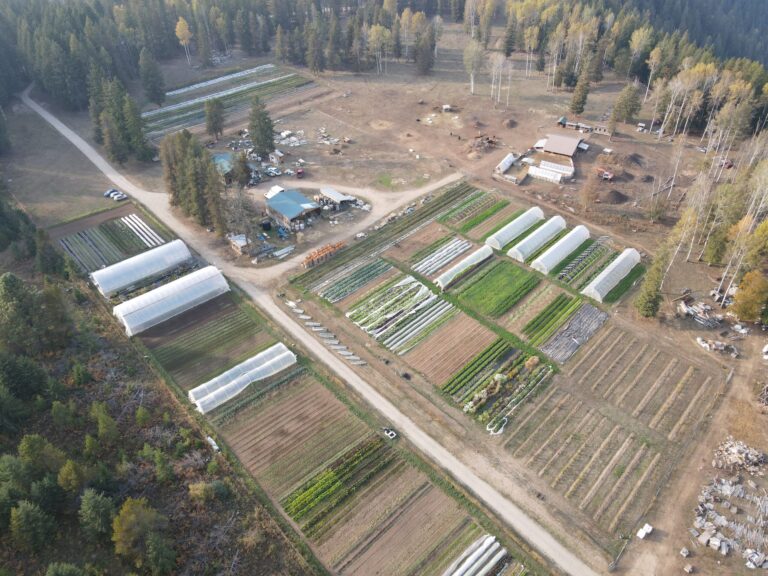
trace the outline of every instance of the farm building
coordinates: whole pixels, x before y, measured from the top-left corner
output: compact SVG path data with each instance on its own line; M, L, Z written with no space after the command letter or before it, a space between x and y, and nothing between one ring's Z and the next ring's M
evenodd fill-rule
M94 285L104 297L110 297L118 293L137 286L172 270L191 259L192 255L184 242L177 239L92 273L90 277Z
M546 275L550 273L558 264L581 245L585 241L590 238L590 232L584 225L578 225L572 230L549 248L532 262L531 267Z
M307 198L297 190L293 189L288 189L277 193L268 198L266 202L267 211L269 215L282 225L289 228L295 223L300 222L314 214L319 213L320 207L317 203Z
M601 303L605 297L623 278L627 276L634 267L639 264L641 259L639 253L634 248L627 248L581 291L581 293Z
M358 201L355 197L342 193L330 187L322 187L318 195L315 196L315 200L322 206L330 206L334 209L342 209L351 205Z
M522 214L491 235L485 240L485 244L496 250L502 250L508 244L539 221L544 219L543 211L538 207L532 207Z
M579 145L582 142L583 138L579 136L573 136L562 134L551 134L547 136L546 141L543 146L543 151L553 154L565 156L571 158L575 155Z
M541 226L520 242L513 246L506 254L512 258L520 262L524 262L533 254L556 236L560 232L565 229L565 221L561 216L557 215L548 220Z
M486 245L475 251L450 268L445 272L436 278L435 283L443 292L458 278L463 274L493 256L493 251L491 247Z
M562 173L539 167L535 166L530 166L527 174L534 178L558 184L560 184L563 176Z
M278 185L272 185L269 190L264 194L265 198L270 199L276 195L286 190L282 187Z
M233 156L230 152L215 153L212 156L215 166L220 175L226 178L229 177L234 167L234 161Z
M508 153L496 167L494 171L497 175L502 175L508 171L512 166L519 158L520 156L516 154L512 153Z
M114 307L113 313L124 325L128 336L133 336L202 304L230 290L228 283L216 266L208 266L134 298Z
M250 384L270 377L295 364L297 359L296 355L287 348L283 343L280 342L274 345L201 385L189 391L188 396L191 402L195 403L199 412L204 414L238 395L247 388Z

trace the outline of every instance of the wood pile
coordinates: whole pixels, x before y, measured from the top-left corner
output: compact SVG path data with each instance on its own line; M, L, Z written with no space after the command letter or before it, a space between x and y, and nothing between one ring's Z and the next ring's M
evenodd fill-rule
M733 472L745 471L752 475L763 476L762 466L766 463L766 458L765 454L755 449L748 446L743 442L735 440L729 436L715 451L712 466L717 469Z

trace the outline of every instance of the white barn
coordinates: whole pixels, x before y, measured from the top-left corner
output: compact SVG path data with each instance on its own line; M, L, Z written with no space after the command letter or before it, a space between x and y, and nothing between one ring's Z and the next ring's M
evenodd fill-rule
M590 232L584 225L578 225L544 252L532 262L531 267L536 270L544 274L548 274L570 254L575 250L585 241L590 238Z
M485 244L496 250L502 250L508 244L538 222L544 219L543 211L538 207L532 207L522 214L491 235L485 240Z
M171 271L193 257L186 245L182 240L177 239L97 271L91 272L90 277L92 282L102 295L108 298L124 290L135 287L147 280Z
M614 287L620 283L641 260L639 253L634 248L627 248L581 291L582 294L601 302Z
M541 226L520 242L513 246L506 254L516 260L523 263L533 254L563 230L567 227L564 220L561 216L557 215L548 220Z
M129 300L114 307L113 313L124 325L128 336L135 335L198 306L230 290L228 283L216 266L209 266L184 276L174 281Z

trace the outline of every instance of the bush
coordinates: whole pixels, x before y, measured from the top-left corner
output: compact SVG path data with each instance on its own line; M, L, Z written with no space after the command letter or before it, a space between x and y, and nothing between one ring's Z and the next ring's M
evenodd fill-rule
M23 499L11 510L10 523L11 536L14 543L18 548L35 553L43 548L53 535L54 522L39 506Z
M208 503L214 496L214 491L212 485L206 482L198 482L194 483L191 483L188 488L190 499L199 503Z
M92 380L92 376L88 370L84 365L77 361L73 367L70 374L71 380L74 386L82 386L88 383Z
M137 408L135 415L135 419L136 425L142 428L148 425L151 419L150 413L143 405Z

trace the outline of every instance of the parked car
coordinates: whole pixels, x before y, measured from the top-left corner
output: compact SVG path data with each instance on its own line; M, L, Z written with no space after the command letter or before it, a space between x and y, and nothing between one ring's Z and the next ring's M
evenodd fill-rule
M114 201L119 202L128 199L128 196L120 192L117 192L119 193L113 195L112 198Z
M105 198L109 198L113 196L115 194L120 192L118 190L113 188L114 189L110 189L103 193L103 195Z
M304 177L305 173L305 172L303 168L298 168L296 171L296 177L300 179Z

